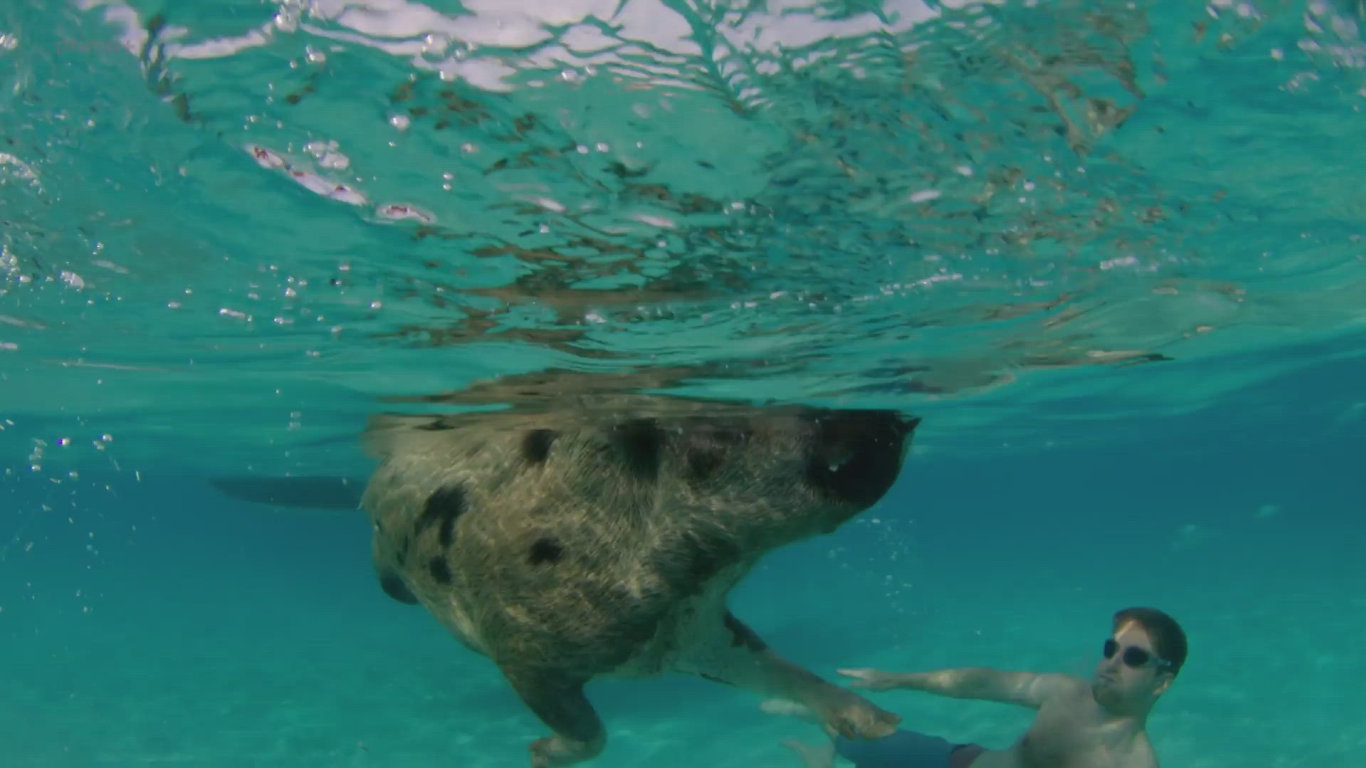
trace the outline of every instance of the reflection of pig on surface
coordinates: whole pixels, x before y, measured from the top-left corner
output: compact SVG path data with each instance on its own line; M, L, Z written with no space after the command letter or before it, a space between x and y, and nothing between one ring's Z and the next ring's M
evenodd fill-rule
M374 559L382 587L395 600L422 604L467 646L493 659L522 700L554 733L532 744L532 766L568 765L592 758L605 746L605 729L581 688L596 675L640 676L679 671L805 704L841 733L854 737L881 737L891 732L899 718L781 658L726 608L726 596L761 556L775 548L836 527L878 501L897 479L917 420L893 412L661 403L667 398L648 398L593 414L583 410L533 414L487 413L445 417L381 417L368 432L370 447L382 460L362 500L374 524Z

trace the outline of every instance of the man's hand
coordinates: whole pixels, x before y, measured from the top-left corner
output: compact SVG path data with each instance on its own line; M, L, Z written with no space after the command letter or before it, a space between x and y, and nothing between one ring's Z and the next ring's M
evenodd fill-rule
M853 679L849 684L851 688L856 688L877 691L891 690L902 686L904 682L904 676L869 668L857 668L855 669L838 669L837 673Z

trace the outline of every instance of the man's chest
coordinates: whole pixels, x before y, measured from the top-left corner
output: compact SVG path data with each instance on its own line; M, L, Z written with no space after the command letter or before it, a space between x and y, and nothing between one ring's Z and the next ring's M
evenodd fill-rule
M1128 768L1103 740L1100 726L1094 714L1081 708L1063 707L1045 707L1039 714L1019 745L1023 768Z

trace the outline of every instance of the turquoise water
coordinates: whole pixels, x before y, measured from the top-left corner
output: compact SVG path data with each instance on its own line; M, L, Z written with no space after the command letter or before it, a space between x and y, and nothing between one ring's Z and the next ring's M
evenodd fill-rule
M1351 766L1366 758L1360 638L1366 627L1360 468L1365 433L1366 147L1364 9L1356 2L759 3L619 2L45 2L10 0L0 15L0 593L0 765L519 766L542 729L487 661L462 648L423 611L389 601L375 584L363 514L248 504L216 490L219 477L363 476L373 466L357 439L371 413L519 404L480 396L476 381L553 371L546 392L664 391L733 399L901 409L924 417L902 478L882 502L837 532L771 553L733 595L732 608L781 652L826 676L842 665L916 669L977 664L1087 673L1115 609L1140 602L1169 609L1191 635L1191 659L1150 724L1164 766ZM761 713L756 696L699 680L672 678L589 686L610 738L595 766L797 766L778 741L819 738L811 726ZM1028 712L893 692L877 697L914 727L998 747L1014 740Z

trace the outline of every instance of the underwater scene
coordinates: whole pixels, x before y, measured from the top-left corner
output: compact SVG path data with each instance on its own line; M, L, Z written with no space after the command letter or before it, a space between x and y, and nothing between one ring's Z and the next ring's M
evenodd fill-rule
M5 0L0 22L0 767L538 768L1283 768L1366 765L1366 526L1366 4L1353 0Z

